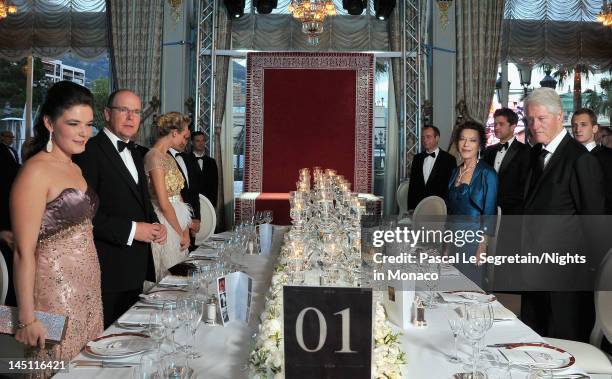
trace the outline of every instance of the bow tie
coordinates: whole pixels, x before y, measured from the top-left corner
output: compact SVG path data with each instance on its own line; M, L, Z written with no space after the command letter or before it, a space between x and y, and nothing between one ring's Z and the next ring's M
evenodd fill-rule
M199 161L203 161L204 159L204 157L203 156L199 157L196 156L195 158L197 162L199 159Z
M502 144L500 143L498 146L498 151L507 150L509 147L509 143L507 142Z
M430 157L435 158L436 156L435 150L434 152L428 153L426 151L425 156L426 157Z
M126 148L128 148L128 150L133 150L135 149L135 145L132 141L126 142L119 140L117 142L117 147L119 152L121 152Z

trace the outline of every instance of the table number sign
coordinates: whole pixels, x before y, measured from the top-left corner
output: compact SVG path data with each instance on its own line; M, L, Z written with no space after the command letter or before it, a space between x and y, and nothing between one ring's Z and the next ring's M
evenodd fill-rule
M371 375L372 329L372 290L363 288L305 287L285 286L283 294L284 326L285 377L298 379L323 378L334 378L369 379Z

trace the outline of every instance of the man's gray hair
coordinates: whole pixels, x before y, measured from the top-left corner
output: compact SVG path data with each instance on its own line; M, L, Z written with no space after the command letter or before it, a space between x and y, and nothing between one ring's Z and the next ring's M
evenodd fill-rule
M561 99L554 89L542 87L536 89L525 99L524 104L524 109L527 110L529 106L534 105L545 106L550 113L557 114L563 114L563 109Z

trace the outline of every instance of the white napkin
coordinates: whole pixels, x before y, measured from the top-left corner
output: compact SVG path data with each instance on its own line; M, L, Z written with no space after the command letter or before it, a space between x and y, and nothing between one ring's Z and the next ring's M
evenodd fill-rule
M219 255L219 250L214 249L201 246L197 248L197 249L190 253L190 256L195 257L213 258L217 258Z
M153 312L157 312L160 310L154 309L131 309L121 316L118 320L118 324L131 325L148 325L149 323L150 317Z
M440 295L445 302L450 303L477 303L479 299L475 298L471 298L469 293L462 292L462 293L440 292ZM474 294L474 295L479 296L478 294Z
M227 232L217 233L213 234L209 239L209 240L218 241L223 241L227 240L231 238L233 232L229 231L225 231Z
M188 284L187 279L186 277L169 275L165 277L160 281L161 286L162 285L177 286L187 286Z

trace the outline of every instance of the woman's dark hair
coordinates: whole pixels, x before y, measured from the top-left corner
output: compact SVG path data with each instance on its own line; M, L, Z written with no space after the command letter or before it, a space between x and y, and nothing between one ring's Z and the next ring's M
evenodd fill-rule
M77 105L86 105L94 109L94 103L93 96L89 89L75 83L68 81L61 81L54 84L47 92L45 100L38 113L34 127L34 136L32 141L26 154L27 159L44 149L49 139L49 132L44 124L44 117L46 116L53 122L59 118L67 109Z
M467 120L458 125L456 130L455 137L455 144L459 150L459 141L463 130L469 129L477 131L479 136L479 140L480 146L479 145L480 152L483 152L486 147L486 136L485 129L483 125L475 121L471 120Z

